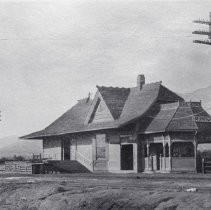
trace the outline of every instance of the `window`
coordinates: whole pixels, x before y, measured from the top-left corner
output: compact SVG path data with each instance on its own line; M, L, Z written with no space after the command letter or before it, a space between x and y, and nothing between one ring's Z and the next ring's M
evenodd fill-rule
M96 159L105 159L106 157L106 135L104 134L99 134L97 135L96 136Z
M193 143L189 142L176 142L172 144L172 156L175 157L194 157L194 147Z

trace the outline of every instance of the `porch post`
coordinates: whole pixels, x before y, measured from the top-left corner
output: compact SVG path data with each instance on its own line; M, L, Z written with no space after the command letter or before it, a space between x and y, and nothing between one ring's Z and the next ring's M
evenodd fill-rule
M147 139L147 170L149 170L149 143Z
M164 170L166 170L166 156L165 145L167 144L163 143L163 152L164 166Z
M172 157L171 150L172 144L170 138L169 140L169 167L171 172L172 168Z
M194 140L194 149L195 163L195 171L197 174L197 149L198 143L197 145L196 137Z
M62 138L61 139L61 160L64 160L64 142Z

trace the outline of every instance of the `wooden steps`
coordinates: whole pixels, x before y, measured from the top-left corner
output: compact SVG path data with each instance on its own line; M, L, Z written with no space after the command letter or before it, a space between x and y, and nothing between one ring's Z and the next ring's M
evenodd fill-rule
M55 160L48 160L48 162L38 164L34 164L33 167L33 173L36 174L42 174L61 173L90 173L91 171L78 161L76 160L67 160L63 161ZM106 160L98 160L94 162L94 172L98 173L103 172L108 172L108 161Z
M58 173L56 172L63 173L88 173L90 172L87 168L77 161L75 160L69 160L61 161L51 160L47 162L49 163L45 163L44 165L46 173Z

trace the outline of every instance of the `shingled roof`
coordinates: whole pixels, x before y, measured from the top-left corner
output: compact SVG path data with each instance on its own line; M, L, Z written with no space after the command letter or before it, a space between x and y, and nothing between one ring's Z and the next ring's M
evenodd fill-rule
M91 104L91 100L88 100L87 98L85 99L79 100L78 103L60 117L55 121L43 130L21 137L22 138L39 138L43 136L54 135L56 135L60 133L64 133L75 130L76 129L81 129L87 113L89 109Z
M130 94L129 95L122 112L120 119L120 125L123 126L127 123L131 122L131 121L136 119L143 115L150 107L154 104L158 97L161 84L160 82L156 82L158 83L153 83L147 84L143 86L141 92L140 89L137 87L131 88Z
M178 102L174 103L164 104L155 104L145 115L140 121L138 131L140 133L150 133L165 132L166 129L168 125L172 119L176 112L178 108Z
M126 101L130 92L130 88L106 87L102 86L102 87L97 86L97 87L105 102L112 115L115 120L119 118L121 114Z
M140 133L153 133L162 132L191 131L197 131L199 132L207 130L211 130L211 122L205 123L197 122L193 120L194 116L199 116L199 117L203 116L209 118L210 116L202 107L200 102L175 102L177 103L161 104L157 104L148 112L147 113L144 118L141 119L140 123L141 125L138 131Z
M127 88L101 87L97 87L104 100L114 119L114 121L97 123L84 123L89 111L92 104L92 100L85 99L78 101L78 103L69 110L55 121L43 130L38 132L33 133L22 137L28 139L41 138L46 136L63 135L63 134L81 132L95 130L116 128L124 126L128 124L142 116L154 105L156 101L161 100L161 95L163 100L165 101L166 94L160 93L164 86L161 85L161 82L154 83L146 84L140 89L140 87ZM184 100L175 94L176 96L174 100ZM171 94L173 93L166 88L164 89Z
M187 131L191 130L189 131L197 130L198 128L196 122L193 121L193 118L194 114L192 108L193 110L193 104L189 102L185 102L187 103L180 103L173 118L171 120L167 128L165 129L168 131L182 131L180 130Z

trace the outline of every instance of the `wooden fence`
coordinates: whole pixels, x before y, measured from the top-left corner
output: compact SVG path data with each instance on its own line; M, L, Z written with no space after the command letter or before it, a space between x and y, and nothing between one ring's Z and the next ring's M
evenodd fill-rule
M32 163L29 161L5 161L5 168L4 172L7 173L19 173L32 174Z
M203 158L202 159L202 173L211 173L211 159Z

